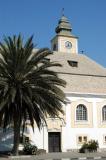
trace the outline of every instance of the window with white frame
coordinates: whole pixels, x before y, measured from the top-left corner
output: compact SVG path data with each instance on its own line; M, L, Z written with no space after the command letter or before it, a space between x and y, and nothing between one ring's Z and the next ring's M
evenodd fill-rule
M23 137L21 134L20 139L20 144L23 144L27 142L28 144L29 140L29 137L27 137L23 135Z
M81 104L79 104L76 109L76 120L81 121L86 121L87 119L87 109L85 105Z
M104 107L103 105L102 112L102 120L105 121L106 121L106 104Z
M77 136L77 143L80 144L86 143L88 141L88 137L85 135L79 135L81 136Z

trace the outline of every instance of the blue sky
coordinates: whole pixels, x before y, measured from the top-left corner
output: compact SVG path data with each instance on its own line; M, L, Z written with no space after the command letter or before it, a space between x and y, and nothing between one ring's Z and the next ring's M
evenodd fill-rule
M24 39L27 39L30 35L34 34L34 42L39 48L42 47L50 47L50 41L55 34L55 28L57 25L58 21L61 16L61 11L64 6L65 11L64 13L67 18L69 19L73 29L73 34L79 37L79 52L84 49L85 54L99 63L106 67L106 0L0 0L0 41L3 39L3 35L7 35L6 36L20 33L23 35Z

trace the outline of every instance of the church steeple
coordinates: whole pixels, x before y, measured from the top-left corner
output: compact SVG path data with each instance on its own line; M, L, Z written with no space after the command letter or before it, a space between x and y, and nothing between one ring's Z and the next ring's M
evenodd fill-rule
M70 35L72 30L72 28L70 24L68 18L67 20L67 16L66 18L63 14L60 20L59 19L58 25L55 30L55 31L57 34Z
M72 33L72 28L70 23L67 17L63 15L62 16L58 22L58 24L56 28L55 29L56 35L51 41L51 48L53 51L57 51L67 53L74 53L74 54L78 53L78 44L77 46L78 37L74 36Z

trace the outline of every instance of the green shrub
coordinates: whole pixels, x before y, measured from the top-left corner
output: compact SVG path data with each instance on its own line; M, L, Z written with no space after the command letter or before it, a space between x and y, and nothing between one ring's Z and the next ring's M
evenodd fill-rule
M30 155L36 155L37 150L37 146L33 145L28 142L27 141L24 145L24 146L23 150L25 154Z
M84 143L79 150L80 153L85 153L85 150L89 149L88 148L88 144L86 143Z
M99 148L98 141L92 140L91 139L88 143L84 143L79 150L80 153L85 153L86 151L90 152L94 152L98 150L96 149Z
M88 142L88 148L89 152L97 151L97 148L99 148L98 141L92 140Z

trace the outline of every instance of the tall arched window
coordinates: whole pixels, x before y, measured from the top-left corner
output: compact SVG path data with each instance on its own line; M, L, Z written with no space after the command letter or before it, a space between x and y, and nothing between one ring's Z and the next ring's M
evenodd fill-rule
M106 121L106 104L104 107L103 105L102 112L102 120L105 121Z
M81 121L85 120L86 122L87 118L87 109L85 105L81 104L79 104L76 109L76 120L81 120Z

